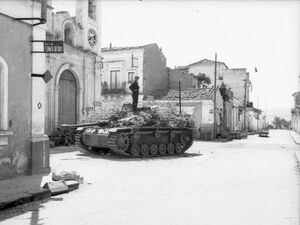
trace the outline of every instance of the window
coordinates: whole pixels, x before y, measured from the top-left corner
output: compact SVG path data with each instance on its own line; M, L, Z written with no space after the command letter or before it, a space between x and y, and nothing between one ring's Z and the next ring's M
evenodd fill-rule
M68 44L73 45L74 41L74 29L71 23L69 22L65 24L64 29L64 42Z
M89 18L94 19L92 20L96 20L96 1L94 0L88 0L88 14Z
M138 58L135 58L133 54L132 53L131 60L131 66L132 68L136 67L137 69L138 65Z
M135 72L128 72L128 83L130 83L134 82Z
M121 88L120 72L120 70L113 70L115 71L110 71L110 89L116 89Z
M7 130L8 128L8 104L8 70L6 62L5 62L1 56L0 57L0 130Z

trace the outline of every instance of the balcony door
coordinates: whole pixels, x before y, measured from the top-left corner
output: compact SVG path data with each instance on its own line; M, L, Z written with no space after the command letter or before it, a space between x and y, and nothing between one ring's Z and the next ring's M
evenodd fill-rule
M121 78L120 74L121 76L120 70L112 70L114 71L110 71L110 89L117 89L121 88Z

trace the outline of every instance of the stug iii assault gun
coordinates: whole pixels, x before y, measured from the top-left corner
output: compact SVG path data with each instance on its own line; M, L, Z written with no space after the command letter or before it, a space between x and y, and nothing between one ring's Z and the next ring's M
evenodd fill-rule
M124 156L131 157L149 157L173 155L178 155L182 154L190 148L193 142L193 130L194 124L191 118L187 115L177 114L159 109L142 108L137 112L134 113L123 110L110 116L108 120L104 120L99 122L71 125L62 125L61 127L62 131L66 137L70 137L70 143L79 144L84 146L91 150L107 149L111 152Z
M71 125L62 125L62 129L74 138L74 144L82 145L91 150L102 149L107 149L116 154L129 157L150 157L172 155L179 155L184 153L193 143L193 131L189 128L154 127L115 127L111 128L107 127L108 123L107 121L100 121L102 122L95 123Z

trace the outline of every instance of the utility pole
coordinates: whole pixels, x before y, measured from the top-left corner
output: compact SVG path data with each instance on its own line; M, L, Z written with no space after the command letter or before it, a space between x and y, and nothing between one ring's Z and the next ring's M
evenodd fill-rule
M213 113L214 111L214 117L213 132L213 138L216 138L217 132L217 128L216 113L216 90L217 92L216 88L216 84L217 70L217 53L215 53L215 63L214 78L214 108Z
M179 109L181 115L181 81L179 81Z
M246 101L247 93L246 95L247 89L247 79L243 80L245 81L244 88L244 131L246 131L246 113L247 99Z

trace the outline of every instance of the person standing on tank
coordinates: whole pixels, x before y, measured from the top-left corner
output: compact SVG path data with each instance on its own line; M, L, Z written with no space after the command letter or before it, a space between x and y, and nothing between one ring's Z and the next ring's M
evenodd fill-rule
M138 100L139 92L139 87L138 83L139 77L137 76L135 76L135 80L134 81L129 87L129 88L132 92L132 110L134 113L137 109Z

